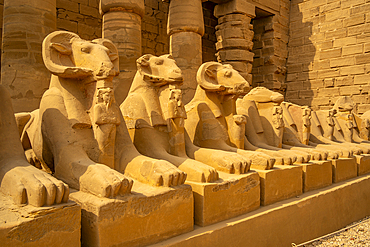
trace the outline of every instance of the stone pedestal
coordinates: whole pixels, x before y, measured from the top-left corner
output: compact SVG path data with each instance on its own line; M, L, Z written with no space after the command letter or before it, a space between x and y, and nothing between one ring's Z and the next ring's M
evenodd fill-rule
M352 178L357 176L357 164L355 156L354 158L341 158L336 160L332 160L333 184L334 183L335 183Z
M213 247L238 247L242 246L255 247L288 246L304 246L300 244L338 230L353 222L370 215L370 175L368 174L363 176L340 183L333 184L328 187L306 193L296 198L292 198L276 204L260 208L252 212L206 227L199 227L190 233L150 246L153 247L188 247L192 246Z
M34 207L29 205L20 207L14 204L9 197L0 194L0 246L9 246L16 247L20 246L25 247L55 246L55 247L74 246L80 246L81 212L81 208L75 203L71 201L67 203L46 207Z
M173 188L159 187L152 187L135 181L132 189L132 193L123 197L114 199L100 198L80 191L71 193L70 198L78 203L82 209L82 228L81 235L82 246L87 246L92 247L97 246L101 247L114 246L142 246L158 242L177 235L193 230L193 198L190 186L184 185Z
M302 173L302 166L276 166L270 170L261 170L253 169L258 173L260 177L261 189L261 205L267 205L286 199L302 194L302 184L303 180Z
M238 175L227 174L219 171L220 178L221 179L214 183L206 183L186 182L192 187L194 198L194 216L195 224L202 226L208 225L237 216L256 209L260 207L260 186L259 177L256 172L250 172L246 174Z
M355 156L357 163L357 175L359 176L370 172L370 155L366 154L364 155L357 155Z
M314 161L304 164L300 164L298 165L302 167L303 173L303 192L307 192L313 190L321 188L328 186L332 184L332 162L330 161Z

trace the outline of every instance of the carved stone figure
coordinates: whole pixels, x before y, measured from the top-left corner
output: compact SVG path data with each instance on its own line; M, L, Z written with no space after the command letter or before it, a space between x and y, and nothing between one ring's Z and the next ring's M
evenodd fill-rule
M197 80L198 84L195 96L190 103L186 105L188 118L185 122L185 127L190 139L186 139L186 142L190 141L198 147L212 148L227 151L238 153L252 160L252 167L260 169L269 169L273 167L275 159L263 153L244 150L237 147L244 147L245 136L240 132L244 130L239 125L246 121L243 118L238 116L236 112L236 100L238 96L247 93L249 86L248 82L230 65L225 65L215 62L207 62L200 67L197 74ZM243 135L243 139L239 138Z
M99 147L101 153L99 158L99 162L108 166L114 170L114 148L116 133L117 126L121 123L120 115L120 111L117 105L115 104L114 95L112 88L99 88L97 91L97 102L94 108L94 129L95 139L97 140Z
M127 98L120 107L129 129L130 134L135 145L140 152L151 157L163 159L167 160L188 174L187 180L197 182L212 182L218 180L218 170L230 173L244 173L249 171L250 161L242 156L233 153L197 147L186 141L187 137L187 133L184 129L184 122L187 117L182 99L181 91L179 87L182 83L182 74L175 61L170 55L164 55L159 57L151 55L145 55L137 60L138 69Z
M310 155L302 152L295 152L283 149L282 148L282 137L284 130L283 112L280 105L284 98L280 93L274 92L263 87L256 87L241 99L237 101L237 112L247 117L247 123L245 133L246 138L245 145L245 149L260 151L275 157L276 161L275 162L276 165L290 165L294 163L307 163L310 159Z
M0 86L0 96L1 100L0 115L0 133L1 137L0 144L0 188L3 193L12 197L13 201L17 204L29 204L38 207L45 205L57 204L68 201L69 191L69 187L65 184L44 171L38 169L29 164L26 159L24 153L21 143L19 139L19 134L15 120L9 93L6 90L1 84Z
M30 146L38 159L53 171L57 177L68 183L71 187L103 197L112 197L130 192L132 185L132 180L125 177L123 173L148 184L160 186L170 186L184 183L187 175L166 161L161 161L140 155L132 143L128 133L122 116L113 98L112 86L112 79L119 73L117 49L110 40L100 39L89 41L83 40L73 33L62 31L57 31L47 36L43 43L43 58L46 66L52 74L50 86L42 98L39 112L31 117L30 123L24 130L30 142Z

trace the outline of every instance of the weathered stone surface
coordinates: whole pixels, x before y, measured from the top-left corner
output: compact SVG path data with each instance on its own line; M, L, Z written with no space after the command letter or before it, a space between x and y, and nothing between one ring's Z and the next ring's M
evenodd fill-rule
M357 176L357 167L356 158L341 158L336 160L332 160L333 182L334 183L335 183L349 179Z
M81 228L81 207L72 201L54 206L40 207L36 207L28 205L20 207L16 205L7 197L3 194L0 194L0 241L2 246L22 246L26 247L49 246L80 246Z
M302 165L303 175L303 192L305 193L312 190L316 190L317 189L326 187L332 184L332 165L330 160L326 161L314 161L307 164L300 164L301 167Z
M191 235L187 234L152 246L152 247L169 246L174 247L195 246L199 245L204 246L241 246L248 242L248 246L257 247L266 247L278 245L283 246L289 246L293 243L298 244L320 237L338 230L353 222L361 219L370 214L370 192L368 188L370 185L370 175L366 175L352 180L334 184L328 187L303 194L296 198L292 198L276 204L261 208L247 214L206 227L198 228L193 231ZM266 239L266 232L273 233ZM251 226L255 227L253 231L249 230ZM349 208L348 201L352 202Z
M260 178L256 172L250 172L246 174L239 175L235 175L223 173L220 172L220 180L216 183L206 183L186 182L192 187L194 198L194 216L195 224L201 226L205 226L219 222L257 209L260 205Z
M180 234L193 230L193 197L190 186L184 185L172 188L158 188L146 185L139 182L135 181L131 194L124 197L118 197L115 199L101 198L82 192L75 192L71 193L71 199L75 201L80 205L82 210L81 227L81 241L83 246L142 246L155 243Z
M303 188L302 184L303 180L302 167L300 166L276 166L270 170L262 170L252 169L258 173L260 177L261 189L261 205L267 205L290 198L297 196L303 193Z

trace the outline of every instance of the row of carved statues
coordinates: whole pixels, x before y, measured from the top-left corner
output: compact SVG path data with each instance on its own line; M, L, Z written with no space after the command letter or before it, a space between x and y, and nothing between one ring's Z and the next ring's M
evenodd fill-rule
M50 205L67 201L70 187L102 197L112 197L129 193L133 184L133 179L155 186L177 186L189 181L208 183L218 180L218 171L234 174L247 173L251 167L257 169L271 169L275 165L289 165L318 160L335 159L370 152L369 131L370 124L366 114L362 118L353 113L354 104L349 97L341 97L331 110L311 111L309 107L285 102L283 95L261 87L250 90L248 82L231 66L213 62L204 63L199 69L196 78L198 84L194 98L186 106L182 101L181 87L183 80L182 74L171 55L154 56L145 54L136 61L138 69L127 97L119 107L115 101L113 79L119 72L118 50L111 41L104 39L89 41L82 40L74 33L58 31L46 36L42 46L44 63L52 74L49 88L42 97L39 109L29 113L13 113L9 94L0 86L2 105L0 109L0 168L1 190L12 197L17 204L28 203L35 206Z

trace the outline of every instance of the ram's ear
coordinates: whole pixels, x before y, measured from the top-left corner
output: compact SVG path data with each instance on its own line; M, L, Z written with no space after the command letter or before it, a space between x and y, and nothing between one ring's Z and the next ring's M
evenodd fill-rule
M44 40L42 46L42 50L43 60L46 67L52 74L62 77L67 78L81 78L86 77L92 75L92 71L89 69L76 67L73 61L71 43L76 39L80 39L79 36L73 33L65 31L57 31L48 35Z
M103 45L104 46L109 49L108 55L110 59L114 66L115 70L115 75L118 75L120 71L119 68L119 56L117 47L115 46L113 42L107 39L96 39L92 41L92 42Z
M218 84L217 75L217 69L221 68L223 65L219 63L215 62L207 62L203 64L202 64L198 70L197 75L197 82L200 86L202 88L207 91L221 91L226 90L224 86Z

